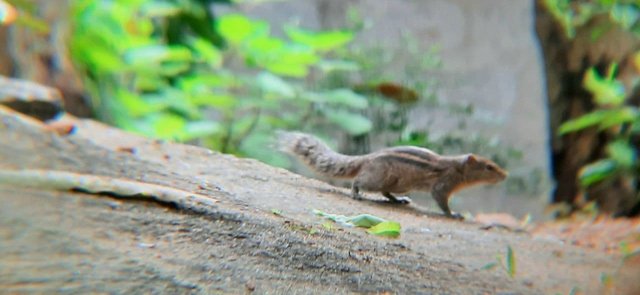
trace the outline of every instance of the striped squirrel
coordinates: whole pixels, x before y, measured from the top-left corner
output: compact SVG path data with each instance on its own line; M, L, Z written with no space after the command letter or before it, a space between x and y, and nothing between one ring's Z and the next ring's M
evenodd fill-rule
M471 154L452 156L443 156L427 149L413 146L402 146L387 148L365 155L350 156L341 154L332 150L325 144L311 135L295 132L280 132L278 136L278 144L281 150L298 157L313 170L327 176L352 180L351 194L354 199L361 199L360 190L376 192L380 192L392 202L405 204L410 202L409 197L398 197L392 194L400 194L412 191L426 191L430 193L444 213L449 217L456 218L462 218L459 214L451 212L448 202L451 195L456 191L476 184L487 183L498 183L506 178L508 173L491 160Z

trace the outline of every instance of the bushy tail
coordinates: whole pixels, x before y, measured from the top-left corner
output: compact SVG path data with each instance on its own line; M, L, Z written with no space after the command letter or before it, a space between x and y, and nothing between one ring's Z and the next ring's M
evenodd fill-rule
M349 156L338 153L332 150L324 143L312 136L304 133L279 131L277 135L278 148L282 151L296 156L299 158L313 170L331 177L342 178L352 178L356 176L360 169L364 161L366 156Z

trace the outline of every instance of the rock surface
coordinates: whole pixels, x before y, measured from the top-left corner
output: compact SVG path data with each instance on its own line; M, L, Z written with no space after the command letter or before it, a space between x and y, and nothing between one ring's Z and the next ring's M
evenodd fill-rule
M591 295L601 293L605 287L600 281L601 273L613 275L619 292L631 294L633 278L619 272L622 257L561 244L558 240L535 238L526 233L514 233L497 229L481 230L479 224L449 220L434 210L414 205L403 206L387 204L382 197L371 195L364 202L350 199L347 191L253 161L215 153L196 147L154 141L126 133L89 120L75 121L76 133L64 136L47 130L37 123L0 107L0 170L43 169L113 177L167 186L210 196L219 201L204 211L196 211L148 201L119 199L112 196L19 187L9 184L0 185L0 290L10 293L191 293L325 294L366 293L429 294L566 294L575 286ZM368 213L402 223L402 233L398 239L375 237L360 229L322 226L326 221L312 214L311 209L346 215ZM512 279L502 268L482 269L487 263L495 262L497 254L506 255L507 245L514 249L517 271Z

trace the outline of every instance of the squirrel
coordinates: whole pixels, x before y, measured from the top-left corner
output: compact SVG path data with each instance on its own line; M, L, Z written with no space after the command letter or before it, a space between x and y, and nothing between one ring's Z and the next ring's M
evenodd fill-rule
M452 194L456 191L476 184L487 183L491 184L500 182L506 178L509 173L491 160L472 154L449 156L440 155L428 149L414 146L401 146L386 148L369 154L352 156L341 154L334 151L318 139L310 135L297 132L282 132L278 133L278 143L280 150L298 157L313 170L330 177L336 178L351 179L351 196L355 199L361 199L360 190L375 192L380 192L393 203L408 204L411 200L407 197L399 197L393 194L401 194L413 191L425 191L430 192L432 196L446 216L451 218L462 219L461 215L450 210L448 202Z

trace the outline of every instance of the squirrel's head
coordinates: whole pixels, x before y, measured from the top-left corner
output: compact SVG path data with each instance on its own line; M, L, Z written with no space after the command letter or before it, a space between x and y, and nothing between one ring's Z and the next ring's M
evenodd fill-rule
M488 159L471 154L464 156L462 166L464 173L465 179L471 182L498 183L507 177L508 173L496 163Z

